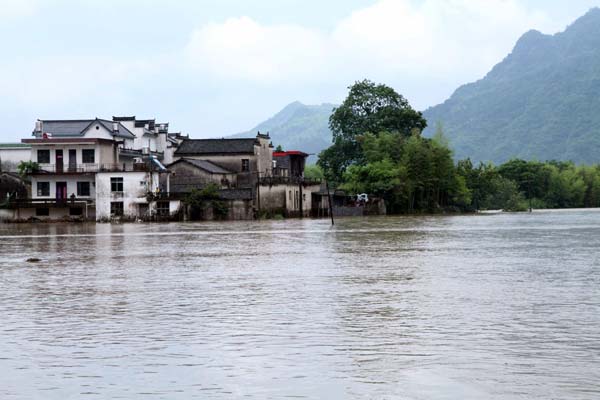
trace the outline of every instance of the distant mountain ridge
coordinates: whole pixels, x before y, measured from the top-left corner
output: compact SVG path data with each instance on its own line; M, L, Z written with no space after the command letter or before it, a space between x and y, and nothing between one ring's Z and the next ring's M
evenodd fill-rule
M306 105L297 101L290 104L285 107L271 118L259 124L251 130L231 136L233 138L254 137L258 131L264 133L269 132L274 146L281 145L284 150L299 150L316 155L322 150L330 146L332 138L332 134L328 126L329 117L335 105L326 103L319 105ZM315 161L317 156L313 156L310 160Z
M423 113L430 124L425 134L431 135L438 121L442 123L457 158L469 157L477 161L491 161L499 163L515 157L543 160L570 160L580 163L598 162L600 158L600 9L596 8L577 20L564 31L555 35L545 35L537 31L529 31L519 39L513 51L481 80L461 87L444 103L428 109Z
M474 161L491 161L498 164L517 157L532 160L569 160L579 163L596 163L600 161L600 8L594 8L573 23L563 32L553 35L546 35L534 30L525 33L517 42L512 52L482 79L459 87L448 100L423 112L429 126L424 133L427 137L433 135L437 122L441 122L457 159L470 158ZM332 135L328 127L328 120L335 104L309 105L294 101L274 116L248 131L231 137L253 137L257 131L270 132L274 146L281 145L286 150L301 150L315 154L330 146ZM310 161L316 161L316 155Z

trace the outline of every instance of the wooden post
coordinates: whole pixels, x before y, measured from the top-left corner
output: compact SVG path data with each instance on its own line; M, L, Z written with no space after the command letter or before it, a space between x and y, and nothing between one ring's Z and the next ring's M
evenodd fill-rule
M332 227L334 224L334 220L333 209L332 200L329 188L328 182L327 180L325 181L326 185L328 197L329 210L329 214L330 212Z
M302 219L303 217L303 190L302 181L299 177L299 209L300 207L299 214L299 218Z

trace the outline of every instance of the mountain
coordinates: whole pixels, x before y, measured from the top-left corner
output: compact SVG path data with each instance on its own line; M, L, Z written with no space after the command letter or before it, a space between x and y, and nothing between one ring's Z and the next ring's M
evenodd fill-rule
M333 109L336 106L332 104L310 105L305 105L299 102L293 102L285 107L271 118L261 123L249 131L230 136L238 138L249 137L254 137L258 131L264 133L269 132L274 146L281 145L284 150L300 150L310 154L317 154L322 150L330 146L332 139L332 134L328 127L328 121ZM309 160L316 161L316 157L314 156Z
M424 112L429 124L426 135L432 134L438 121L442 124L458 159L468 157L477 161L492 161L498 164L514 157L542 160L571 160L578 163L591 163L600 161L600 9L595 8L569 26L564 32L553 35L545 35L537 31L529 31L519 39L511 54L495 67L481 80L461 87L444 103L428 109Z

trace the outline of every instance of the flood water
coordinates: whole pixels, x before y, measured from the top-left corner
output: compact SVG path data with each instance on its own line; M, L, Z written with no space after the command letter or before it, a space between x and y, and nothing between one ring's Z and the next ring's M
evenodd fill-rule
M215 223L133 224L74 224L0 225L0 399L238 399L599 399L600 393L600 211L578 210L492 215L341 219L331 228L329 220L300 220ZM30 256L42 259L38 264L25 262Z

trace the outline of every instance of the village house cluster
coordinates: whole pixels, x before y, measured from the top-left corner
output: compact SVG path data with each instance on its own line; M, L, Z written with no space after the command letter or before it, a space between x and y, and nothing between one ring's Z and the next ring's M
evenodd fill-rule
M134 117L113 117L112 119L66 120L37 120L31 138L23 139L20 144L0 145L0 161L5 168L0 174L0 220L46 220L81 219L102 221L114 219L139 220L189 218L185 198L193 189L200 190L210 184L217 185L220 199L227 205L227 219L253 219L263 215L280 215L290 217L299 217L327 214L328 198L320 183L304 178L304 168L308 154L298 151L274 152L269 134L257 133L256 137L244 139L191 139L185 135L169 132L169 123L158 123L153 119L138 119ZM16 167L23 162L29 167L25 177L16 173Z

